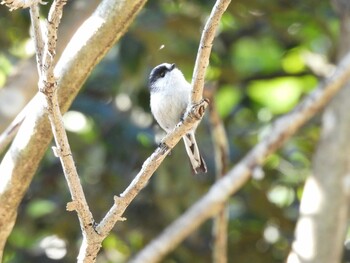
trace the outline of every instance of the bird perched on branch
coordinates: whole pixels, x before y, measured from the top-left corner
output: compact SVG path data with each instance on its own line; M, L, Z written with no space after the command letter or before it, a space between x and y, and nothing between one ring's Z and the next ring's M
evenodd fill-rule
M149 78L150 102L151 110L154 117L162 129L168 133L173 130L182 118L190 102L191 90L191 85L187 82L182 73L176 66L175 64L164 63L155 67L151 72ZM195 132L196 126L189 132L183 136L186 151L189 157L192 168L195 173L203 172L206 173L207 171L206 163L200 154L195 137Z

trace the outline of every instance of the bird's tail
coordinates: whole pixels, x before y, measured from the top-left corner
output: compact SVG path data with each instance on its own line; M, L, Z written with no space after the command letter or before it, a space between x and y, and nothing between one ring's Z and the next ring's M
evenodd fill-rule
M196 141L195 136L193 131L189 132L191 133L186 134L183 138L187 154L188 154L193 171L197 174L197 173L201 172L205 173L207 172L207 168L206 164L204 160L200 154Z

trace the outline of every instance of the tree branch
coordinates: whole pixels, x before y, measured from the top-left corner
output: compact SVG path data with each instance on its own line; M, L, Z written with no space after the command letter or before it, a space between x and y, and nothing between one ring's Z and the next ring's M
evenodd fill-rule
M349 211L350 189L348 182L350 170L350 143L349 139L350 127L350 116L348 113L348 108L350 96L350 83L346 82L344 87L334 98L324 111L322 121L322 130L320 138L313 157L312 168L312 173L306 180L299 210L299 216L295 231L295 238L293 242L291 251L286 262L289 263L317 263L342 262L342 256L344 252L344 241L347 235L349 219ZM349 26L350 20L350 1L334 0L332 2L340 18L340 30L337 53L338 58L342 58L346 53L350 51L350 30Z
M24 109L29 102L35 95L37 91L38 78L37 74L38 70L36 67L36 61L32 58L21 60L14 66L14 70L7 79L4 87L0 88L0 132L2 132L10 126L12 122L16 117L19 114L25 115ZM62 52L73 35L82 22L88 18L93 12L101 1L97 0L75 0L70 3L69 8L65 12L65 18L61 21L57 46L56 51L56 57L61 55ZM15 103L8 104L7 96L16 96ZM11 134L15 135L20 127L18 125ZM9 143L14 138L9 138Z
M224 126L222 121L217 110L214 98L214 93L216 89L216 86L213 86L206 90L211 101L209 108L209 118L211 133L214 149L215 163L216 173L216 180L220 179L226 174L228 170L229 156L229 144ZM228 211L227 202L225 202L221 210L214 218L213 226L212 230L213 236L213 250L212 254L214 263L227 263L227 241L228 215Z
M159 262L165 255L171 251L203 222L216 214L221 210L223 205L230 196L238 190L246 183L255 167L260 166L270 154L274 152L307 121L317 112L326 105L335 94L350 78L350 53L340 63L333 74L323 82L291 112L275 121L272 126L270 133L258 144L231 170L221 179L213 185L205 196L204 196L191 207L181 216L169 226L155 239L149 244L137 255L129 262L138 263Z
M82 85L93 68L101 59L113 45L124 33L144 4L147 0L131 1L125 1L103 0L97 9L85 22L78 30L71 40L62 55L55 68L55 74L57 81L61 112L65 112L77 94ZM12 229L16 215L17 208L31 181L41 159L52 137L47 119L47 116L43 108L41 95L37 94L33 100L28 114L10 148L5 155L0 165L0 258L2 253L5 242Z
M58 101L57 90L57 83L53 73L54 65L54 60L56 52L57 34L58 28L63 12L63 7L66 3L66 0L55 0L51 6L49 13L46 31L47 34L44 46L40 46L40 40L41 34L39 16L33 16L34 11L31 12L33 27L35 33L34 36L39 38L39 40L33 40L36 44L37 57L38 65L40 69L39 90L44 94L46 102L46 108L57 148L54 148L55 155L60 159L65 177L73 200L67 207L70 211L74 210L77 211L80 224L84 240L92 240L95 242L84 242L78 258L80 262L94 262L94 258L87 257L99 249L100 245L96 245L96 240L100 241L101 239L94 230L94 220L85 197L75 165L62 118ZM38 8L33 6L30 10L35 10Z
M25 115L25 110L22 110L10 124L5 130L4 132L0 134L0 154L3 152L13 139L16 135L21 125L25 118L26 114ZM28 104L25 108L25 109L29 107L30 104Z
M231 1L232 0L217 0L206 23L204 28L202 34L199 47L197 54L192 81L192 86L191 103L196 104L200 102L202 98L206 70L209 64L209 59L211 52L212 47L215 34L223 13L224 13Z
M102 221L96 228L97 232L103 236L105 236L113 227L118 220L122 219L122 215L127 207L140 191L141 191L155 171L171 150L187 132L193 128L202 118L208 103L205 99L198 104L191 107L183 122L179 123L175 129L164 137L160 146L156 150L144 163L140 171L129 186L127 188L120 196L115 198L115 203Z
M122 215L129 204L134 199L141 189L145 186L149 179L169 152L188 131L194 127L194 125L200 121L208 104L207 100L202 100L203 86L205 73L208 63L211 50L212 42L214 38L216 29L223 13L230 2L226 0L222 1L218 0L214 7L210 17L207 22L203 32L199 48L197 55L197 59L194 71L194 76L192 80L192 105L188 109L185 115L184 121L181 123L170 133L162 140L162 147L159 147L144 163L141 170L128 187L120 196L115 198L115 203L102 221L96 228L97 232L103 236L111 230L116 222L122 219ZM199 95L193 98L193 94Z
M44 47L44 44L40 22L40 17L39 8L38 4L33 4L35 5L30 6L29 12L30 11L31 24L33 28L33 35L32 40L33 38L35 48L37 65L39 75L41 74L42 68L42 59Z
M4 0L0 2L10 8L10 12L11 11L21 8L26 8L30 7L34 5L37 5L38 3L45 4L42 0Z

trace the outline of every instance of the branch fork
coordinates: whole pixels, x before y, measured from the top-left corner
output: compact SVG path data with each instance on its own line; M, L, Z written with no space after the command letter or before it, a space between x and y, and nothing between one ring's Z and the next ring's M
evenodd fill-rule
M205 98L200 101L200 102L193 105L192 105L188 114L190 117L198 121L199 121L203 118L205 111L208 106L210 102L209 99Z

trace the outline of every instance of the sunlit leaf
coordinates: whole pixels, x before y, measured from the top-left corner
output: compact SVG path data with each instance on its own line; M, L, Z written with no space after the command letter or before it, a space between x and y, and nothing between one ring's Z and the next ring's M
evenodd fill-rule
M293 77L284 77L267 80L253 81L248 87L248 95L255 101L259 103L263 106L268 107L273 113L278 114L284 113L290 110L295 106L299 99L301 95L305 90L309 90L315 86L316 81L314 77L306 76L301 78Z
M282 66L285 72L286 71L288 73L297 73L301 72L305 70L305 65L304 61L302 57L302 53L304 52L304 49L300 48L296 48L287 52L284 56L282 60Z
M153 138L148 134L143 132L139 132L137 135L137 139L141 144L142 145L145 147L150 147L153 143Z
M269 191L268 192L268 198L270 201L271 202L281 207L287 206L291 204L294 200L295 199L295 195L293 189L289 187L281 185L278 185L271 187Z
M125 256L129 255L130 253L129 247L128 246L124 241L117 237L117 235L113 234L108 235L106 239L103 242L103 247L106 249L112 249L117 250L117 251Z
M222 118L225 118L230 112L235 105L236 105L240 98L240 94L238 90L238 89L233 86L222 86L218 91L215 97L217 108L219 113Z
M251 75L255 73L262 72L270 72L277 69L281 67L281 59L283 54L283 50L276 41L271 38L265 37L258 39L247 37L245 37L238 40L233 49L232 54L232 58L234 69L239 73L243 75Z
M142 248L142 247L144 244L144 238L142 234L140 232L136 231L130 231L130 233L128 235L128 239L132 247L138 249Z
M219 78L221 73L221 69L217 67L210 66L207 68L206 75L206 80L215 80Z
M221 32L222 31L231 30L237 27L236 20L235 22L235 17L231 14L227 12L225 13L224 13L221 19L219 27Z
M8 58L1 54L0 55L0 72L3 72L4 74L8 74L10 73L12 69L12 65L10 61L9 62Z
M48 200L38 199L36 200L32 200L29 204L27 208L27 212L30 216L34 218L38 218L50 213L52 213L56 208L56 204L53 202Z

